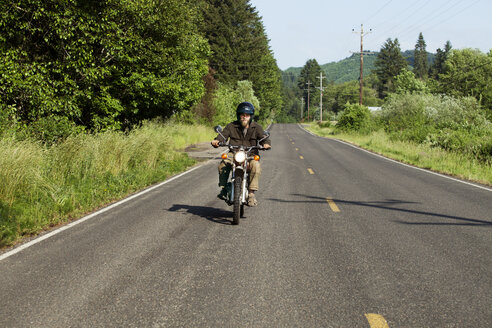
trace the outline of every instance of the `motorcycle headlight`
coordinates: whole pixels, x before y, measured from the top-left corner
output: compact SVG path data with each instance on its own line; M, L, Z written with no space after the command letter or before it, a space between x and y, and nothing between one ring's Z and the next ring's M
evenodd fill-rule
M239 151L235 154L234 158L237 163L243 163L245 161L246 157L246 153L243 151Z

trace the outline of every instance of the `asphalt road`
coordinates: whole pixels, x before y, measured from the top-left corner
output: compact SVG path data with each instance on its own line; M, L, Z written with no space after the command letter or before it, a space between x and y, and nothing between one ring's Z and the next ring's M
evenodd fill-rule
M0 261L0 327L355 327L492 327L492 192L398 164L339 142L310 135L296 125L275 125L272 129L272 150L263 154L258 208L246 208L246 216L237 227L230 224L231 208L217 198L217 160L208 162L191 172L29 247Z

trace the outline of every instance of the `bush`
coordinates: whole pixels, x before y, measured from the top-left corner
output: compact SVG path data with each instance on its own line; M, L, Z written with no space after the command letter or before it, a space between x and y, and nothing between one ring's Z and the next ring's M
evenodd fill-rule
M216 109L213 119L213 125L225 125L236 119L236 108L238 104L244 101L249 101L255 106L255 117L258 118L260 109L259 102L254 93L253 86L250 81L239 81L234 89L224 84L220 84L216 92L214 99L214 105Z
M48 117L43 117L34 122L27 126L25 131L28 135L49 145L54 144L65 139L71 135L80 133L84 131L84 127L78 126L67 118L63 116L52 115Z
M400 94L409 93L429 93L429 88L427 87L425 82L421 80L416 78L413 72L406 70L408 69L403 69L401 73L396 77L395 83L396 93Z
M320 128L330 128L331 126L331 122L329 121L325 121L323 122L319 122L317 123Z
M370 122L370 118L371 114L369 110L366 106L362 106L357 104L351 104L347 103L343 112L342 113L336 126L338 128L345 131L361 131L368 128Z
M389 97L381 113L381 119L386 130L392 139L422 143L426 143L434 147L439 147L446 150L470 155L482 161L491 162L492 136L492 123L487 120L484 110L480 106L477 100L471 97L454 98L449 96L425 94L406 94L398 95L394 94Z

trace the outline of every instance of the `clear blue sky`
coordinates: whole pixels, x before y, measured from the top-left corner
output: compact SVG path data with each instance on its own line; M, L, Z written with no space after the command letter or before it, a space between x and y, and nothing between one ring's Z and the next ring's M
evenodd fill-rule
M362 23L365 31L373 30L364 37L364 50L379 51L387 38L399 38L402 50L414 49L419 33L422 32L427 45L427 51L435 53L437 48L443 48L448 39L454 48L477 48L486 53L492 48L492 0L412 0L408 1L396 0L349 1L309 0L250 0L251 5L255 7L262 18L273 51L279 67L284 70L290 67L302 67L308 59L316 59L320 65L343 59L360 50L360 33ZM359 34L352 33L354 28Z

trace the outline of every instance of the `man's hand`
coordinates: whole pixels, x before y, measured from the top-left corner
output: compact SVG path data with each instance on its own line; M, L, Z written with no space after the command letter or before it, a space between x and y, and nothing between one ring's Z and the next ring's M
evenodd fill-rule
M272 146L268 144L264 144L263 146L265 150L272 148L270 147Z
M219 147L219 140L213 140L211 143L211 145L215 148Z

